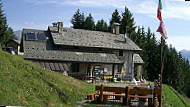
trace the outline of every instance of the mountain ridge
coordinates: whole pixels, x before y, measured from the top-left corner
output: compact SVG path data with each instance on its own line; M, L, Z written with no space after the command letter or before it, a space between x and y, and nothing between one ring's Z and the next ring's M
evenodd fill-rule
M184 49L180 51L183 57L184 57L189 60L190 60L190 50L189 50Z
M17 30L15 31L14 32L14 33L18 39L19 40L21 40L22 30Z

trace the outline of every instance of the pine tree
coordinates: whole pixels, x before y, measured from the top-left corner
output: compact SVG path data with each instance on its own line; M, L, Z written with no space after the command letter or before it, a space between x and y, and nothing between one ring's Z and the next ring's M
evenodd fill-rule
M98 20L96 26L96 30L99 31L107 32L108 31L108 27L106 22L102 19L100 20Z
M0 43L1 43L3 48L7 47L6 46L6 44L9 40L16 39L17 39L13 32L13 31L9 26L8 28L6 17L4 13L3 12L2 8L3 6L1 0L0 2Z
M1 0L0 2L0 43L4 44L3 43L5 42L4 39L6 32L7 26L6 17L2 9L3 6Z
M9 27L6 32L5 42L6 41L7 42L14 39L16 40L17 38L12 29L12 28Z
M131 39L134 40L136 35L135 28L136 30L135 22L134 21L133 14L129 11L127 7L125 7L125 10L126 11L122 12L121 27L120 32L124 34L125 32L126 34L126 26L128 26L127 31L129 34Z
M111 27L113 23L120 23L121 21L121 16L119 14L118 10L116 8L115 10L112 14L112 16L109 24L108 31L111 32Z
M81 29L84 29L85 19L84 11L81 15Z
M80 10L78 9L73 16L71 20L72 25L73 24L72 28L77 29L83 29L84 27L84 20L85 18L84 13L80 13Z
M91 30L95 30L95 23L93 18L90 13L89 16L86 17L84 24L84 29Z
M110 26L115 22L116 23L120 23L121 19L121 15L120 17L118 10L116 8L115 10L112 14L112 16L110 22Z

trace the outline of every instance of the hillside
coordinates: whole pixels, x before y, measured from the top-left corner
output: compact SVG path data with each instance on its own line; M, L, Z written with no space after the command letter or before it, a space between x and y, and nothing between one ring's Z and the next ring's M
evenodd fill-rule
M17 56L11 55L6 52L3 52L0 48L0 101L0 105L19 105L42 106L55 106L76 105L76 102L80 100L81 98L86 96L86 94L91 93L93 92L92 85L76 79L72 78L73 77L64 76L60 73L42 69L43 68L39 67L28 61L23 60L22 56ZM176 91L171 87L166 85L163 85L164 95L163 102L163 106L172 107L176 106L177 107L181 107L190 106L190 100L184 97Z
M60 73L42 69L43 68L39 67L28 61L23 60L22 56L17 56L11 55L5 52L3 52L0 48L0 101L0 105L15 105L13 106L20 105L41 106L52 106L71 105L69 104L75 105L77 100L79 100L87 94L92 92L92 85L72 78L73 77L64 76Z
M189 99L185 97L184 97L174 89L170 86L166 85L163 85L163 94L164 98L161 100L163 100L162 105L165 107L190 107L190 99Z

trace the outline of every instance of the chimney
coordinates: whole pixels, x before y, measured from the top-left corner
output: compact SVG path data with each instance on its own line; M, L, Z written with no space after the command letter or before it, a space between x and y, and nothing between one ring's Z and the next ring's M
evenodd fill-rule
M111 32L112 30L112 33L117 35L121 33L119 33L119 28L120 24L119 23L115 23L115 21L112 25Z
M52 27L57 27L57 23L55 22L51 24L54 26Z
M63 31L63 22L57 22L58 26L58 33L62 33Z
M126 32L124 36L125 42L126 44L126 42L129 37L129 33L127 33L127 28L128 30L129 26L126 26Z

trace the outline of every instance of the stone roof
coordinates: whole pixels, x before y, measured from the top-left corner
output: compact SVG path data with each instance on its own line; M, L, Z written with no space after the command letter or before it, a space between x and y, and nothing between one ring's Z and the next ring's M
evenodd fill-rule
M16 42L19 44L20 44L20 40L14 40L16 39L12 40Z
M46 61L49 60L71 62L90 62L97 63L95 62L102 63L123 63L123 61L118 58L115 53L114 53L110 50L129 50L136 51L141 50L133 41L128 38L126 44L124 41L124 35L120 34L121 35L115 35L115 34L96 31L81 30L77 29L72 29L64 28L63 30L63 34L59 34L56 27L52 27L50 26L48 30L49 31L30 29L23 29L23 32L21 46L23 45L24 51L24 59L38 60L42 60ZM30 32L43 34L46 36L46 40L42 41L32 40L26 40L25 37L26 33L32 33ZM67 49L69 46L74 47L72 46L90 48L94 49L103 48L105 49L100 51L94 50L94 51L86 49L87 50L73 49ZM134 55L135 61L133 62L137 63L141 63L143 62L139 55ZM66 47L66 49L61 49L63 48L61 47Z
M130 50L137 51L141 50L132 40L128 38L125 43L124 35L122 34L117 35L115 34L103 32L97 31L93 31L78 29L73 29L63 28L63 32L62 34L58 33L57 27L54 27L50 26L48 27L53 38L54 43L57 45L77 46L87 47L91 47L104 48L115 49Z
M20 40L13 39L11 40L10 40L6 43L10 43L8 42L13 41L19 45L20 45Z
M134 59L133 57L134 60L134 63L137 64L143 64L144 62L140 56L140 55L135 53L136 54L133 54Z
M29 41L25 40L25 36L23 36L24 43L23 41L24 47L24 57L25 59L42 60L48 60L65 61L69 61L76 62L74 61L81 62L91 62L108 63L121 63L121 62L114 53L110 52L100 51L102 52L85 51L69 50L59 50L59 48L55 45L54 45L50 35L49 35L47 31L40 31L28 29L24 29L23 32L25 35L27 32L42 33L43 33L49 38L45 40L47 41Z
M49 51L51 50L47 51L42 51L38 50L37 52L37 50L33 51L26 50L24 55L25 59L33 59L50 60L62 61L77 62L91 62L108 63L121 63L120 61L115 54L107 53L98 53L84 52L68 51Z

